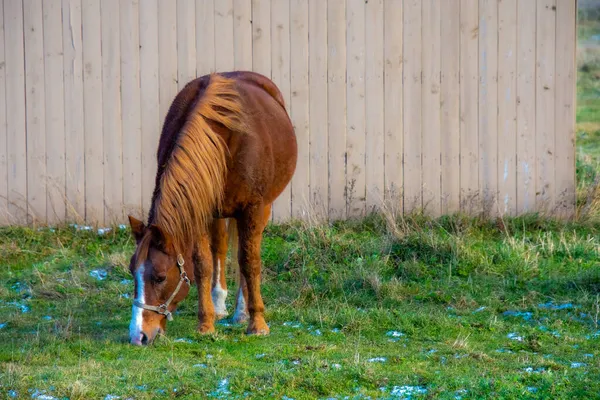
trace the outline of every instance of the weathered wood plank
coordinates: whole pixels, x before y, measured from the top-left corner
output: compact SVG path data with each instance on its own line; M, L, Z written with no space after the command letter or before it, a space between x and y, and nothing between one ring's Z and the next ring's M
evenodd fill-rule
M441 64L441 8L439 2L435 0L422 0L422 60L423 64L422 101L422 178L423 206L426 213L436 217L441 214L441 126L440 84Z
M156 151L158 145L161 128L159 93L159 74L158 9L158 0L144 0L143 5L140 9L140 77L141 113L141 126L142 132L141 143L142 153L141 157L142 171L142 199L143 215L147 214L150 208L152 195L155 183L155 175L157 170Z
M223 72L232 70L234 67L233 16L233 0L220 0L215 3L215 65L217 71Z
M47 178L45 120L45 96L43 23L42 0L24 0L23 4L24 20L25 58L25 73L27 136L27 190L28 218L31 223L46 223L46 194Z
M271 64L272 78L274 82L280 90L283 96L287 110L289 111L290 97L290 64L291 60L290 45L290 5L289 0L272 0L271 7ZM291 184L288 184L284 190L276 200L273 205L273 216L275 222L282 222L290 219L291 215Z
M443 43L441 50L441 123L440 131L441 137L441 161L442 171L441 176L442 214L451 214L460 211L460 86L459 79L460 57L460 8L453 2L445 1L440 3L441 9L441 36Z
M252 5L253 45L253 71L260 73L269 78L271 77L271 0L253 0Z
M517 148L516 143L517 121L516 108L516 80L517 58L517 0L505 0L498 3L498 130L498 202L500 214L516 215L517 184L516 161Z
M555 142L555 120L553 116L555 112L556 87L555 74L556 28L556 0L537 0L536 60L536 165L536 209L543 212L553 212L556 198L555 193L556 186L554 181L556 164L555 159L556 155Z
M308 57L309 53L308 35L309 31L308 14L308 3L304 0L290 0L290 17L291 23L290 27L291 53L291 62L290 85L291 95L289 107L290 115L296 134L298 149L298 157L296 170L292 179L292 218L304 219L308 218L310 196L309 177L309 65Z
M7 106L5 64L6 66L5 49L5 42L4 2L0 2L0 128L5 135L8 135L7 116L6 112ZM2 136L4 140L0 140L0 227L9 224L8 205L8 159L7 136Z
M422 95L421 91L422 79L422 17L420 0L406 0L404 4L403 17L403 38L404 42L403 69L404 95L403 108L404 122L403 126L404 132L404 212L409 213L420 210L422 206Z
M103 157L104 151L103 128L103 118L101 36L100 4L94 0L82 0L82 25L86 27L83 31L83 44L84 88L84 120L85 142L85 185L86 219L89 223L104 223L104 180Z
M461 211L468 213L479 211L481 202L479 195L479 153L478 120L478 50L479 23L478 18L478 0L461 0L460 7L460 143L460 157L461 161L460 176L461 194L460 192Z
M329 0L327 12L327 41L328 47L327 64L327 83L329 152L328 159L329 181L329 204L328 213L331 220L346 219L346 106L347 102L346 93L346 5L345 1Z
M120 58L120 12L118 0L106 0L101 3L102 58L102 96L104 155L104 204L105 208L104 223L108 224L123 222L123 174L121 108L120 81L121 77Z
M576 30L576 17L577 13L575 0L562 0L556 2L556 101L555 123L556 133L556 168L555 177L557 210L558 216L570 218L575 212L576 179L575 174L575 135L576 91L576 45L577 41Z
M159 73L159 97L160 119L162 125L171 104L178 92L178 68L177 45L177 5L176 0L158 0L158 31Z
M309 80L310 102L309 116L310 120L310 181L312 216L319 220L327 217L327 212L329 208L328 177L328 151L327 128L328 114L327 105L328 101L327 90L327 2L320 0L309 0Z
M237 70L252 70L252 0L233 0L233 12L234 17L233 21L234 61L234 68Z
M365 163L366 197L366 207L368 213L380 210L384 200L384 160L385 156L384 143L384 20L384 0L372 0L365 4L366 12L366 72L365 81L366 87L365 100L366 110Z
M385 195L386 207L395 214L403 210L402 194L403 180L403 63L403 9L401 1L395 2L385 1L384 6L384 18L385 30L384 34L385 48L385 85L384 89L385 101L384 107L385 121Z
M215 15L214 0L196 0L196 45L197 63L196 70L199 77L215 71Z
M479 0L479 130L479 187L481 192L483 212L489 215L496 215L498 210L497 194L498 188L498 162L497 158L498 150L497 112L498 108L498 87L497 83L498 67L498 25L497 0Z
M517 164L517 178L516 182L517 194L517 213L527 213L535 210L536 170L536 164L535 157L536 149L535 145L536 127L535 115L536 111L536 88L536 2L519 0L517 6L518 19L517 30L517 146L516 150Z
M140 78L140 29L139 0L121 0L120 27L121 39L120 43L121 59L121 96L122 110L121 119L122 123L123 163L123 214L128 215L142 215L142 132Z
M81 0L62 0L63 36L63 68L64 90L65 134L66 201L67 205L66 218L70 221L82 222L85 218L85 164L84 117L83 54L82 31L82 11Z
M177 65L178 71L177 75L178 89L181 90L187 83L196 78L196 9L195 0L177 0ZM218 4L226 2L222 0Z

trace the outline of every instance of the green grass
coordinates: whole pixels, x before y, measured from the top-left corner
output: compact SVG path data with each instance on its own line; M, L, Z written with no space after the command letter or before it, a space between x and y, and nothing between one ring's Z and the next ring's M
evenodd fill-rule
M35 390L60 398L104 398L108 395L136 398L284 398L389 398L394 387L411 386L427 389L427 393L412 397L463 398L591 398L600 391L599 310L600 271L598 263L600 225L560 223L529 217L494 223L454 216L435 220L416 218L403 220L393 230L378 218L338 224L330 227L269 226L263 245L264 275L263 290L271 332L270 337L247 337L242 326L218 323L216 336L196 335L196 291L187 296L165 335L147 349L126 344L131 307L132 282L126 267L133 247L128 231L116 229L103 236L66 227L49 229L8 228L0 231L0 323L6 324L0 331L0 394L16 393L19 398L31 398ZM99 269L107 272L106 280L98 280L89 273ZM400 337L387 336L391 330L403 333ZM383 356L384 362L368 361ZM511 333L523 340L510 339Z

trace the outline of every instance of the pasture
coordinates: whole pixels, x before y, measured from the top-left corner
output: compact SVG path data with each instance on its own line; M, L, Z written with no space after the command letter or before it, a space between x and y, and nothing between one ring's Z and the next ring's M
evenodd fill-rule
M1 389L3 396L18 398L115 398L346 398L460 398L592 398L600 389L599 347L600 339L600 272L597 267L600 223L564 224L534 217L488 222L458 217L433 220L413 216L392 224L381 218L336 224L330 227L293 225L268 227L263 246L264 274L263 290L271 333L269 337L246 337L243 327L220 321L215 336L196 335L196 293L194 288L166 329L168 334L144 349L128 344L128 326L131 315L132 280L127 267L134 245L128 230L117 227L102 234L69 226L50 229L4 228L0 241L0 306L2 311L0 335ZM233 298L228 296L230 313Z
M244 335L245 327L221 320L214 335L202 336L196 333L197 295L195 285L167 327L167 332L148 348L129 345L128 331L134 285L127 265L136 245L127 226L113 226L107 229L68 225L1 228L0 238L0 397L22 399L142 399L159 398L336 399L425 398L458 399L596 398L600 392L600 268L600 201L598 157L600 153L600 59L597 45L600 23L585 21L580 26L580 41L586 44L578 66L577 219L569 223L535 215L489 221L458 215L432 219L415 214L404 218L388 215L326 225L295 223L268 226L262 246L263 272L262 290L271 334L265 338ZM234 274L229 270L228 311L233 312Z

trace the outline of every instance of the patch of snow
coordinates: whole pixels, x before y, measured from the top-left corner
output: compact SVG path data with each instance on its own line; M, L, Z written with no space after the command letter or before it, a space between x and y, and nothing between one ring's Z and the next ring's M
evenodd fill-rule
M501 353L514 353L513 351L509 349L505 349L501 348L502 349L497 349L496 352Z
M295 399L284 395L282 398L282 400L295 400Z
M53 320L52 319L52 317L47 315L48 316L44 316L43 319L47 321Z
M567 309L578 308L578 306L576 306L571 303L566 303L558 305L555 304L551 301L546 303L540 304L538 304L538 307L541 308L553 310L563 310Z
M207 359L211 359L215 357L214 356L210 354L207 354L206 357Z
M174 342L187 343L194 343L191 339L187 338L177 338L179 339L175 339Z
M101 236L105 234L106 233L110 232L113 229L109 228L100 228L97 230L97 234Z
M209 396L213 397L222 398L228 398L228 395L232 393L229 390L229 382L227 378L220 380L216 390L212 392Z
M531 312L526 312L510 310L509 311L505 311L503 314L504 316L521 317L526 321L530 321L533 317L533 313Z
M119 227L119 229L123 230L127 229L127 226L124 224L120 224Z
M6 327L7 325L7 323L0 323L0 329L2 329Z
M50 395L47 395L45 390L40 391L36 389L35 389L32 394L31 397L32 399L43 400L59 400L55 397Z
M486 309L488 307L482 306L477 309L472 312L474 313L478 313Z
M293 322L287 321L283 323L283 326L294 328L301 328L301 323L297 322Z
M128 285L132 283L133 283L133 281L128 279L124 279L119 282L123 285Z
M260 354L258 354L254 357L257 359L260 359L265 357L267 355L264 353Z
M107 278L107 271L102 269L95 269L97 270L92 270L89 275L94 278L101 281Z
M532 367L525 367L523 371L527 373L540 373L545 372L545 368L541 367L535 368L535 369Z
M7 303L7 304L17 306L21 311L21 313L27 313L30 311L30 307L24 304L15 301Z
M584 356L582 357L587 358L593 358L594 356L593 354L587 353L582 355Z
M390 392L391 395L402 399L410 399L412 395L427 394L427 389L421 386L415 386L405 385L403 386L393 386Z
M330 331L333 333L339 333L342 331L338 328L334 328Z
M15 398L19 395L18 394L15 390L9 390L8 393L9 397L14 398Z
M322 336L322 331L321 333L320 329L316 329L315 331L310 334L312 334L316 336Z
M507 337L508 338L512 340L514 340L522 342L524 339L523 337L518 335L517 333L512 332L508 334Z
M382 362L382 363L387 361L387 358L385 357L375 357L367 360L367 362L373 363L376 362Z
M119 296L122 298L129 299L130 297L131 296L127 293L124 293Z
M142 391L148 390L147 389L147 385L137 385L139 386L135 386L135 389Z
M332 368L340 370L342 366L340 365L342 364L337 363L335 363L331 365Z
M194 364L193 367L198 368L207 368L207 365L202 363L200 364Z
M461 397L465 395L469 392L465 389L460 389L455 392L455 394L454 399L459 400L460 400L463 398Z
M105 396L104 400L116 400L120 399L120 396L108 394L108 395Z
M89 231L93 229L91 228L93 227L85 225L71 224L70 226L76 229L77 230L81 231L81 230L85 231Z
M538 390L538 388L534 387L530 387L532 386L526 388L528 392L529 391L531 393L536 393Z
M587 366L587 364L579 362L572 362L571 364L571 368L579 368Z
M393 337L401 337L405 336L405 334L401 332L397 331L388 331L386 334L386 336Z

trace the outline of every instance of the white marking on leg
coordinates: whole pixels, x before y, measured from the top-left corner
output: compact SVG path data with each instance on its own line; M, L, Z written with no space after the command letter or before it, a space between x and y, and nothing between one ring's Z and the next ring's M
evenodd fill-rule
M241 286L238 290L238 293L235 312L233 317L233 321L237 323L245 322L248 318L248 315L246 303Z
M142 331L143 318L142 313L143 313L143 309L132 304L132 317L129 328L130 332L130 339L133 341L139 341ZM135 300L142 304L146 304L145 302L144 281L143 277L145 268L144 264L140 265L135 274L135 278L137 286L135 296Z
M215 273L216 281L213 289L211 293L216 315L220 317L223 317L228 315L225 302L228 292L222 288L220 281L220 270L221 266L220 263L220 259L218 259Z

